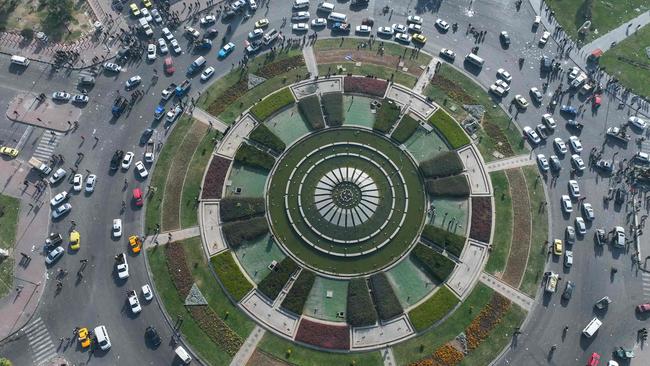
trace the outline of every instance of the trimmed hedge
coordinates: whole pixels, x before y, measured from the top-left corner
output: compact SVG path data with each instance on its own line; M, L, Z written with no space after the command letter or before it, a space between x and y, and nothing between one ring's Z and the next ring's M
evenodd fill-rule
M417 129L419 125L419 121L413 118L409 114L404 115L402 119L391 135L392 138L400 143L404 143L414 134Z
M249 292L253 289L253 286L242 273L234 258L230 251L226 251L209 259L221 283L232 297L238 302Z
M470 196L470 189L468 180L465 175L458 175L454 176L435 179L430 179L425 182L427 191L430 195L435 196L458 197L464 198Z
M461 301L445 286L441 286L431 297L408 313L409 318L417 332L422 332L440 320L456 306Z
M239 147L235 156L235 160L242 164L260 168L268 171L274 166L275 160L271 155L256 148L248 144L244 143Z
M423 244L417 244L412 253L417 262L421 265L422 269L434 280L440 283L444 282L454 269L455 263L427 246Z
M264 214L265 210L265 202L263 198L243 197L226 197L220 201L220 212L221 220L225 222L242 219L246 219Z
M252 107L250 111L257 120L261 122L265 121L267 119L277 111L296 102L289 88L288 87L270 95Z
M314 130L321 129L325 127L325 123L321 111L321 105L319 99L317 95L311 95L298 100L298 109L302 116L307 122L313 131Z
M249 137L250 139L263 145L273 150L274 152L279 153L283 152L286 148L286 144L274 133L264 124L259 124L252 132Z
M281 304L282 307L298 315L302 314L303 309L316 278L315 274L307 269L303 269L299 276L293 285L291 289Z
M439 178L458 174L462 172L464 168L461 160L458 154L454 151L446 151L434 157L421 163L420 168L424 176L428 178Z
M275 300L293 273L298 269L298 266L291 258L287 257L279 263L274 270L269 273L258 285L258 289L272 300Z
M268 223L264 217L255 217L250 219L225 223L222 226L222 230L225 238L228 244L231 248L237 248L245 241L253 240L268 233Z
M381 102L381 107L377 111L373 129L377 130L385 134L389 132L397 121L399 117L400 111L399 105L395 102L389 99L383 99Z
M353 326L367 326L375 324L377 321L378 317L372 302L367 283L365 278L354 278L349 281L347 300L347 312L346 317L349 324Z
M439 245L459 258L466 241L466 237L455 234L441 228L431 225L426 225L423 230L422 237L430 241Z
M370 283L372 290L372 296L379 318L380 319L385 321L396 317L403 312L401 305L390 284L389 280L384 272L381 272L370 277Z
M470 140L459 125L451 116L441 109L438 109L432 116L429 121L440 133L446 140L452 149L457 149L470 143Z
M344 120L343 103L343 93L328 93L321 96L321 101L323 109L323 114L328 126L337 127L342 125Z

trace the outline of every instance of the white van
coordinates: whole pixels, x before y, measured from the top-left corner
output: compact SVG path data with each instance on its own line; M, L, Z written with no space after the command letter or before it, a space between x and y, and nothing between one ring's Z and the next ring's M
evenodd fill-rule
M95 338L101 349L101 350L105 351L111 348L111 344L110 339L108 335L106 327L103 325L97 326L99 327L94 328L94 334Z
M347 16L344 14L343 13L331 12L328 17L328 20L335 22L347 22Z
M190 355L188 353L182 346L178 346L175 350L175 352L177 356L184 364L188 364L190 363L192 359Z
M295 9L299 9L308 8L309 6L309 0L295 0L293 4L293 8Z
M593 336L598 330L601 327L602 323L597 317L594 317L583 330L583 335L589 338Z
M279 36L279 32L275 29L271 29L264 35L263 39L263 43L268 46L270 44L275 41L278 37Z
M11 58L11 63L26 67L28 66L30 61L26 57L15 55L14 54Z
M484 63L484 60L480 57L473 53L470 53L466 55L466 61L478 67L482 67Z
M318 5L318 10L320 11L327 12L331 12L333 11L335 7L334 4L326 2L323 2Z

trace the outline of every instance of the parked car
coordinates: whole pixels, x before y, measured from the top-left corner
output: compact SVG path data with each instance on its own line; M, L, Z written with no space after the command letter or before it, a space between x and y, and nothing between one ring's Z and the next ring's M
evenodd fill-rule
M572 204L570 197L567 195L562 195L561 198L562 207L564 212L566 213L570 213L573 211Z
M539 166L540 170L541 170L544 172L548 171L549 169L549 164L544 154L538 154L537 157L537 162Z
M562 299L567 300L567 301L571 299L572 295L573 292L575 287L575 283L572 281L567 281L565 288L562 295Z
M50 184L55 184L65 177L67 173L65 169L61 168L60 168L56 170L56 171L49 179Z
M65 249L61 246L58 246L48 253L45 259L45 264L50 265L57 261L64 253Z
M450 26L451 25L447 22L439 18L438 18L435 23L436 27L445 32L449 30ZM415 23L419 25L423 24L421 22L419 22L421 23Z
M215 71L215 68L211 66L209 67L205 68L201 75L201 79L202 81L206 81L211 78Z
M576 217L575 220L575 224L576 230L579 234L583 235L586 234L586 225L584 219L581 217Z
M71 209L72 207L70 203L64 203L58 207L54 210L53 210L51 215L53 219L57 219L68 213Z
M525 135L528 139L531 144L539 144L541 141L541 139L535 130L528 126L523 127L523 131Z
M572 163L576 169L580 171L584 171L586 167L582 158L578 154L574 154L571 158L572 159Z
M407 22L410 23L420 24L420 26L423 22L423 19L419 16L415 15L411 15L407 17Z
M578 182L575 180L569 180L568 182L568 186L569 192L572 198L576 199L580 197L580 190Z
M87 193L91 193L94 191L96 184L97 180L97 176L94 174L89 174L86 180L85 189L85 190Z
M67 191L63 191L59 193L55 196L55 197L51 199L50 203L53 208L66 201L69 197L68 193Z
M57 101L61 101L66 102L70 100L71 96L72 95L64 91L60 91L58 92L53 93L52 98L53 100Z
M83 175L79 173L78 173L73 176L73 190L77 192L79 192L82 190L83 182Z
M145 178L148 176L148 172L144 165L142 161L138 161L135 163L135 167L140 177L144 179Z
M574 153L580 153L583 149L580 139L576 136L570 136L569 141L571 147Z
M235 48L235 44L231 42L229 42L220 49L218 53L218 57L220 58L224 58L228 56Z

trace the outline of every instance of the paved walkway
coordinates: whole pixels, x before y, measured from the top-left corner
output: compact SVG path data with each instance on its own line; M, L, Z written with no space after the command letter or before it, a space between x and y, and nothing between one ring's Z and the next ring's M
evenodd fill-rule
M610 31L582 47L580 51L588 54L597 49L601 49L604 53L611 48L612 42L620 42L631 36L640 28L650 23L650 11L643 12L635 18ZM639 50L639 52L643 52L643 50Z
M510 300L514 303L518 305L527 311L531 311L534 301L534 300L527 295L523 293L511 286L505 283L493 276L487 273L482 272L480 276L480 281L500 294Z
M228 249L220 229L220 209L219 202L215 200L202 200L199 207L200 225L204 248L209 257L219 254L219 253Z
M171 241L177 241L195 237L200 235L200 229L199 226L173 231L160 233L155 235L147 236L143 244L143 248L145 249L159 245L163 245L168 243ZM171 233L171 237L169 236Z
M435 74L436 66L439 61L436 57L433 57L427 67L417 80L416 84L413 89L413 92L420 94L422 94L425 88L430 80Z
M210 114L206 111L195 106L192 111L192 117L205 124L209 125L219 131L223 133L229 126L220 120L216 117Z
M312 77L317 76L318 76L318 69L316 60L315 55L313 51L313 47L310 45L311 46L304 47L303 50L303 55L307 68L310 73Z
M510 158L495 161L491 162L486 165L487 171L490 172L505 170L527 166L534 165L537 163L530 155L526 154L527 155L521 155Z
M229 366L241 366L246 365L251 356L255 350L257 345L264 335L266 330L258 325L257 324L242 346L232 360Z
M387 348L381 351L382 358L384 363L384 366L396 366L397 364L392 348L388 347Z

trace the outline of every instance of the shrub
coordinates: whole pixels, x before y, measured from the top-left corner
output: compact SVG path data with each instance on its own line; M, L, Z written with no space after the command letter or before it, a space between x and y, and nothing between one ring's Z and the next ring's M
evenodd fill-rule
M250 139L263 145L271 149L276 153L280 153L284 151L287 145L274 133L264 124L259 124L252 132L249 137Z
M472 215L470 231L470 238L486 243L489 243L492 226L492 203L490 197L472 197Z
M229 222L222 225L222 231L227 242L231 248L237 248L245 241L253 240L268 233L269 229L266 219L263 217L255 217L247 220Z
M282 303L282 307L298 315L301 314L315 280L315 274L307 269L303 269Z
M392 138L400 143L404 143L414 134L417 129L419 125L419 121L413 118L409 114L404 115L402 119L391 135Z
M321 105L319 99L317 95L311 95L298 100L298 107L299 111L304 119L305 119L312 130L321 129L325 127L323 116L321 112Z
M377 314L373 305L365 278L354 278L349 281L347 300L347 322L353 326L367 326L375 324L377 321Z
M378 97L383 97L385 93L389 83L385 80L371 78L365 77L355 77L349 76L344 78L344 93L357 93L370 95Z
M323 348L331 349L348 350L350 347L350 333L349 326L340 326L321 323L308 320L303 318L299 325L295 340Z
M275 159L271 155L256 148L248 144L243 143L239 148L235 156L235 160L245 165L247 165L260 168L267 171L271 169L275 163Z
M448 231L432 225L426 225L422 233L422 237L432 242L437 244L456 256L459 257L462 251L466 241L466 237L452 233Z
M30 28L25 28L21 30L20 35L23 37L27 40L32 40L34 36L34 30Z
M221 220L224 222L242 219L246 219L264 214L265 210L265 203L263 198L243 197L228 197L220 200L220 212Z
M457 175L455 176L426 180L426 189L429 194L433 196L459 197L463 198L468 197L470 193L470 188L466 175Z
M225 251L211 258L210 261L214 270L223 286L232 297L238 302L254 287L252 285L242 273L233 256L231 251Z
M445 286L441 286L431 297L408 313L410 321L418 332L425 330L440 320L448 313L459 303L459 299Z
M337 127L342 125L344 120L343 105L343 97L342 93L329 93L321 95L321 100L323 109L323 113L325 120L329 126Z
M454 151L446 151L430 159L425 161L420 164L420 169L425 177L430 178L439 178L458 174L463 171L463 164L458 154Z
M377 130L385 134L389 133L392 128L397 121L399 117L400 112L400 108L398 104L393 101L388 99L384 99L381 104L381 108L378 109L373 127L373 129Z
M223 184L224 184L227 171L232 161L218 156L213 156L203 182L202 193L202 199L218 199L222 197Z
M429 121L440 133L445 139L452 149L457 149L470 143L469 137L464 132L462 129L451 116L441 109L438 109L432 116Z
M422 244L417 244L412 253L417 262L418 262L424 271L434 280L440 283L444 282L449 275L453 270L455 266L455 263L427 246Z
M268 96L251 108L251 112L258 121L262 122L279 110L289 105L293 104L295 100L289 88L285 88Z
M380 320L388 320L396 317L402 313L402 307L390 284L386 275L383 271L370 277L370 283L372 290L372 297Z
M297 264L290 258L287 257L277 264L276 268L269 273L258 285L258 289L264 294L272 300L276 298L288 281L291 276L298 268Z

